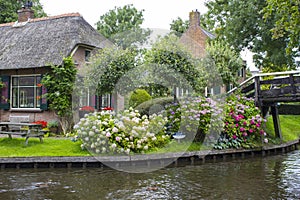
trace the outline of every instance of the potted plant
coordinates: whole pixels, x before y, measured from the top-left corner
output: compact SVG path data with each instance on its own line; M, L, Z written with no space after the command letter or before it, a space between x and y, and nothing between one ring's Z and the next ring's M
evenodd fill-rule
M47 128L48 128L50 132L57 134L58 130L58 122L56 121L50 121L49 123L48 121Z

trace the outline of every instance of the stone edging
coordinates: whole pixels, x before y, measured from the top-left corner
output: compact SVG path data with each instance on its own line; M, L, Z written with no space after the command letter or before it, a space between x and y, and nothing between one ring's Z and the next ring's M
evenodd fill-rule
M145 165L145 166L158 165L165 166L165 163L171 163L167 166L181 166L199 164L209 162L223 161L233 159L260 156L280 154L292 151L298 149L299 139L297 140L278 145L267 146L255 149L241 149L219 150L208 150L179 153L150 154L131 156L109 156L95 157L91 156L71 157L4 157L0 158L0 163L1 169L10 168L76 168L99 167L106 167L107 163L110 166L120 166Z

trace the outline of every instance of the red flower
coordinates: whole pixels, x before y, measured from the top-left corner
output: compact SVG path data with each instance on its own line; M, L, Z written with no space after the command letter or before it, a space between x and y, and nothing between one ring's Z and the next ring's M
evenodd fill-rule
M107 110L111 111L114 109L111 107L105 107L101 109L104 110L106 110L109 111Z
M38 120L40 121L32 122L36 124L41 124L42 126L42 128L46 128L47 126L47 122L46 121Z
M89 106L84 106L80 108L80 110L85 111L94 112L95 109L93 107Z

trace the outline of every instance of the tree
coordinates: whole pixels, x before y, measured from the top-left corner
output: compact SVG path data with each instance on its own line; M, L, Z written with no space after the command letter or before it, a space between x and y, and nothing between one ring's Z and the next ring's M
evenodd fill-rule
M96 23L97 29L103 36L112 40L116 44L124 49L132 45L140 45L144 43L147 39L151 32L150 29L142 29L141 26L144 20L143 15L143 10L139 11L131 4L120 7L116 7L100 17L100 20Z
M264 16L266 21L270 18L275 17L275 23L272 25L274 26L271 30L273 34L273 39L284 38L289 38L288 47L286 48L287 54L291 54L293 50L299 52L300 40L300 0L267 0L267 5L264 10L265 15Z
M228 44L236 49L236 51L240 51L244 49L248 49L255 53L254 60L258 67L268 67L272 69L285 68L293 69L295 66L295 54L287 54L285 50L288 45L289 38L287 36L275 39L270 31L273 27L275 18L272 16L265 20L263 11L266 6L266 1L254 0L250 1L244 0L239 1L233 0L214 0L206 3L208 10L204 17L205 23L205 28L215 32L217 36L224 39Z
M87 84L90 86L94 86L96 91L96 95L110 94L115 90L119 80L130 70L136 67L136 61L137 51L130 49L124 49L116 47L112 47L110 48L106 48L102 50L96 55L91 58L91 63L82 71L86 71L87 73L85 76ZM123 87L130 87L130 83L124 83Z
M183 21L179 16L175 21L174 19L170 25L170 27L171 33L172 33L179 37L188 29L189 25L189 21L187 20Z
M13 22L17 21L18 17L17 11L23 7L25 1L7 0L0 0L0 23L4 23ZM34 12L34 17L42 17L47 16L43 9L43 8L39 0L32 0L33 4L32 10L33 8Z
M207 75L202 68L199 68L199 60L193 59L192 55L179 41L178 36L171 35L161 38L153 44L152 49L145 53L145 63L148 65L155 65L154 69L156 72L152 74L161 74L162 76L157 78L169 80L174 79L173 83L176 84L180 83L181 85L185 81L191 86L194 91L203 94L204 88L204 81ZM153 84L160 81L155 79L158 77L152 77Z
M243 62L238 52L237 52L232 48L223 40L219 39L215 39L208 42L206 49L206 53L207 53L206 59L207 67L209 67L209 69L208 70L213 68L211 64L218 69L214 72L217 73L217 77L221 77L222 78L222 82L226 85L232 84L236 85L237 83L238 76L237 75L238 70L242 68L243 66ZM215 73L210 73L211 77Z
M61 126L65 135L72 127L72 97L74 85L76 78L77 70L72 58L68 57L63 59L63 65L59 66L51 66L51 71L43 76L42 83L47 89L46 97L49 102L49 108L55 112L58 116L60 121Z

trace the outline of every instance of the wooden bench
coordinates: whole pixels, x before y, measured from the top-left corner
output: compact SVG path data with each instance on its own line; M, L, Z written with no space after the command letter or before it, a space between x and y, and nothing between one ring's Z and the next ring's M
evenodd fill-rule
M45 133L45 132L42 131L42 127L40 124L28 123L9 122L0 122L0 134L7 134L12 140L12 135L18 135L26 138L25 142L26 146L28 143L28 139L31 137L38 137L40 140L40 142L43 142L43 137Z

